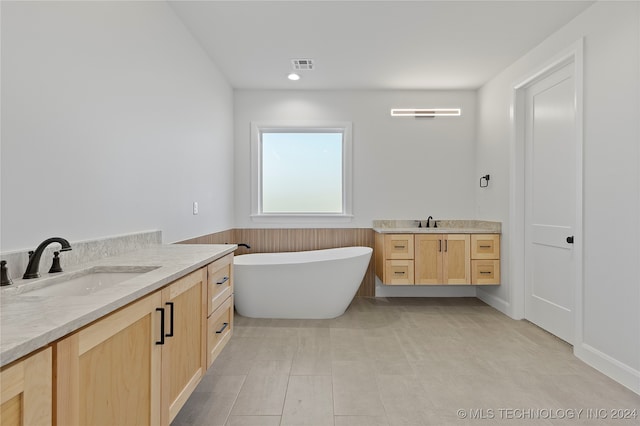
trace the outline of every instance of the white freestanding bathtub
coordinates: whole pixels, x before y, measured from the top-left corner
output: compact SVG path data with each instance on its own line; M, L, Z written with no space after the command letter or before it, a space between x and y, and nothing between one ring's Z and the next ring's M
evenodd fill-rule
M235 307L240 315L255 318L278 318L323 319L334 318L343 314L356 293L368 267L373 250L368 247L346 247L342 248L298 252L264 253L240 255L234 258L234 291Z

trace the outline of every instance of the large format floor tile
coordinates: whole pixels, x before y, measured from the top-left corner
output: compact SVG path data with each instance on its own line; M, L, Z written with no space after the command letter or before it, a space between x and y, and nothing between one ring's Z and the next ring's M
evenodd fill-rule
M573 357L571 346L526 321L514 321L475 298L382 298L378 299L356 299L342 317L329 320L294 320L254 319L236 316L234 335L176 418L172 426L351 426L506 425L640 425L640 397ZM593 418L612 409L636 409L636 419Z

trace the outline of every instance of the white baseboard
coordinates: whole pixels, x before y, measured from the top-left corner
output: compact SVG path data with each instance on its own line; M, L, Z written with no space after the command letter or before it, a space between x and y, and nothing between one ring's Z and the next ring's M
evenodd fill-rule
M476 297L486 303L490 306L494 308L508 316L515 319L520 319L518 318L514 318L511 312L510 306L509 302L503 299L488 293L481 288L477 288L477 292Z
M640 395L640 371L637 370L623 363L600 351L585 343L574 346L574 355L587 364L628 388L634 392Z

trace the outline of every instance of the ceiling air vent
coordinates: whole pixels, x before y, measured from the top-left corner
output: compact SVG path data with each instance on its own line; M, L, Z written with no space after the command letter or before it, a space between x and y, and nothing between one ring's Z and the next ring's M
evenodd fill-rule
M292 59L292 68L295 70L313 70L314 68L314 61L311 59Z

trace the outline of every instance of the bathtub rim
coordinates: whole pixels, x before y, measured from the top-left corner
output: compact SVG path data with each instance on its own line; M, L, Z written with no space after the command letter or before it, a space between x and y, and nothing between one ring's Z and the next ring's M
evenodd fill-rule
M348 259L368 255L372 255L373 248L364 246L349 246L335 248L311 250L280 252L251 253L234 256L234 266L260 266L310 263ZM330 256L339 253L342 255Z

